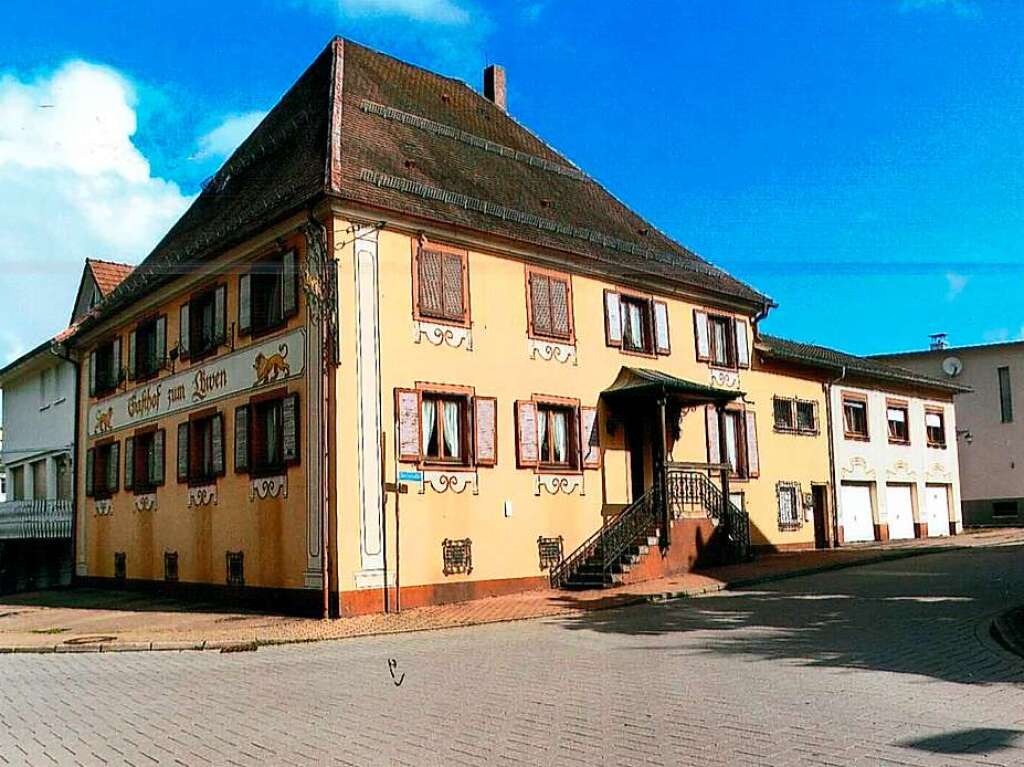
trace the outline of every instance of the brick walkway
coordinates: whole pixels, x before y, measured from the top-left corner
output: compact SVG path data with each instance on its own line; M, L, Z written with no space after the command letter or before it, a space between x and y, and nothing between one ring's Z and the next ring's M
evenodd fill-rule
M126 649L213 649L258 644L277 644L427 630L587 612L650 600L697 595L793 575L964 546L991 546L1024 541L1024 528L977 532L952 538L850 547L834 551L811 551L762 556L751 562L601 591L570 592L542 590L463 603L404 611L398 615L372 615L331 621L223 611L223 607L158 599L141 593L100 591L83 589L0 597L0 651L24 650L91 651Z

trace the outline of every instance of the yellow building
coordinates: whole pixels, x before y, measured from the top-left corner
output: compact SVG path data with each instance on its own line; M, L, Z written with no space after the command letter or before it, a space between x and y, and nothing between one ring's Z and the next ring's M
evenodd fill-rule
M599 586L746 556L752 549L827 546L830 470L822 379L757 354L758 324L773 306L771 300L672 241L507 115L502 70L487 71L484 93L340 39L333 41L205 188L193 206L130 278L81 325L73 342L81 363L80 487L76 534L77 575L271 601L288 609L359 613L449 601L547 585ZM779 403L792 408L792 424L777 425Z

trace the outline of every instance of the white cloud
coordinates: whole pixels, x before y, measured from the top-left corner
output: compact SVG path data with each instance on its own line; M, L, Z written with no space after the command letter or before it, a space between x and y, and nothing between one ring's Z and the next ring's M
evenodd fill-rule
M980 7L971 0L901 0L899 7L900 13L908 13L916 11L943 10L951 12L955 15L964 18L978 18L981 13Z
M80 61L68 62L50 75L30 82L8 75L0 78L0 267L6 275L0 283L0 304L3 308L0 341L0 365L65 327L85 257L137 262L144 257L190 202L175 183L152 175L149 162L132 141L137 125L134 90L128 80L112 69Z
M969 280L967 276L952 272L947 272L945 276L947 283L947 301L954 301L963 291Z
M263 111L253 111L244 113L231 115L223 119L221 123L198 139L197 144L197 150L191 159L202 160L213 158L223 159L228 157L251 133L267 114Z
M1009 340L1010 334L1008 328L997 328L984 331L982 336L984 343L999 343Z
M416 21L448 25L464 25L470 21L470 11L454 0L310 0L311 3L324 7L333 7L342 16L352 18L381 17L402 17Z

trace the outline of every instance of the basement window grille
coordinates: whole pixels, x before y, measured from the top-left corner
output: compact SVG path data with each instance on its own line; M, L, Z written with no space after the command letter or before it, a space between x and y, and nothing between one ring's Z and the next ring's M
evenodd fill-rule
M443 573L447 576L455 574L468 574L472 572L472 543L470 538L463 539L444 539L442 543Z
M229 552L226 552L226 581L228 586L244 586L244 556L243 552Z
M126 552L114 552L114 578L122 581L126 579Z
M179 578L178 561L178 552L164 552L164 562L165 580L169 582L177 582Z
M563 537L544 537L542 536L537 538L539 563L540 570L548 570L562 562L563 556Z

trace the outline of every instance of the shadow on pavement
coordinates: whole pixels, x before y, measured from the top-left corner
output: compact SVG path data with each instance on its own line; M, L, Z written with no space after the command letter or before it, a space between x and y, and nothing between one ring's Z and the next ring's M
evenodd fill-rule
M110 610L141 612L222 613L254 615L262 613L245 609L241 606L174 599L147 592L126 590L122 591L73 587L0 596L0 613L7 612L9 608L24 607L43 607L73 609Z
M924 738L904 741L894 744L902 747L944 754L985 755L1013 748L1024 733L1024 731L990 728L971 728Z
M581 611L558 620L563 628L642 637L689 635L685 644L644 643L645 649L667 652L724 654L797 662L810 666L866 669L922 675L959 683L980 684L1024 680L1024 663L1007 653L995 655L979 643L975 633L980 623L996 611L1024 601L1024 545L938 554L870 565L772 583L748 591L724 592L695 599L601 611ZM567 595L562 601L569 606L573 599Z

